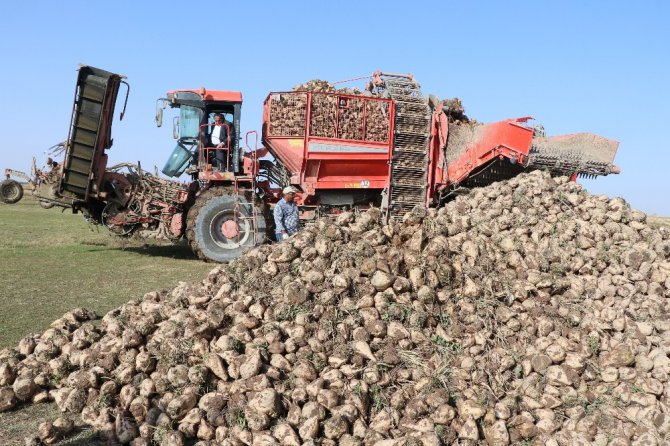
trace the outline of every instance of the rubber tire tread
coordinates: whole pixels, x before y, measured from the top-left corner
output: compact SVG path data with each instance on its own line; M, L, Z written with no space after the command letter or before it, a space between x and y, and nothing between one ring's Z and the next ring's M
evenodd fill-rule
M226 252L227 255L217 258L213 258L207 255L208 248L200 246L196 232L196 222L202 210L212 198L228 196L234 198L235 194L233 188L219 187L215 187L207 190L196 197L194 205L188 210L186 228L186 237L193 252L201 259L210 262L223 262L232 260L238 257L244 252L252 247L252 245L248 245ZM257 223L257 232L256 237L258 244L265 242L267 237L269 208L265 203L261 202L256 204L257 210L259 217ZM244 191L244 200L248 203L252 202L252 191Z
M24 193L22 185L16 181L11 179L6 179L0 183L0 201L7 204L14 204L21 200ZM4 189L8 186L15 188L15 194L10 196L5 196Z

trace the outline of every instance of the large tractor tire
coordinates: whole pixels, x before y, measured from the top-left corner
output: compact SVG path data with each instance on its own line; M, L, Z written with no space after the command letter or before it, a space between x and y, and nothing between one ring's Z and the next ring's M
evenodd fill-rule
M16 203L22 199L23 195L23 188L21 184L14 180L10 179L6 179L0 183L0 201L7 204L12 204Z
M187 221L186 235L193 250L200 259L217 262L227 262L240 256L243 252L256 245L263 243L266 238L266 220L267 212L263 203L256 204L255 212L255 224L252 223L253 206L250 193L237 197L232 190L224 188L214 188L206 191L197 197L193 206L188 212Z

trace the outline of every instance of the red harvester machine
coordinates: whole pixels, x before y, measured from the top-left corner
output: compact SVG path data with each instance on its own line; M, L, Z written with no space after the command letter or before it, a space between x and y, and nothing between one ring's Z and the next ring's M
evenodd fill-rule
M196 253L203 258L216 261L229 261L251 247L264 242L273 234L269 206L279 200L282 187L292 185L301 191L296 195L303 220L355 208L380 207L388 218L399 218L416 206L438 207L455 194L506 179L527 170L544 169L555 175L594 176L620 172L612 163L619 143L588 133L547 138L541 128L528 126L529 116L488 124L453 121L446 104L433 97L426 98L413 76L375 72L365 94L346 94L339 92L295 91L270 93L264 103L262 145L259 149L256 131L240 136L242 95L237 92L201 90L175 90L159 100L156 119L160 127L165 107L178 108L180 113L173 122L173 134L178 143L162 172L169 177L191 174L192 181L185 183L163 178L126 163L108 167L106 150L111 146L111 125L116 97L124 77L88 66L81 66L78 77L70 136L60 147L64 150L63 163L51 162L48 174L35 168L30 180L33 192L43 206L58 205L82 212L90 221L107 226L114 234L126 236L133 234L177 240L186 237ZM0 197L8 203L20 200L16 182L8 178L18 172L7 170ZM221 126L225 142L214 148L207 137L215 125ZM225 117L221 124L212 123L215 113ZM243 138L246 148L239 147Z

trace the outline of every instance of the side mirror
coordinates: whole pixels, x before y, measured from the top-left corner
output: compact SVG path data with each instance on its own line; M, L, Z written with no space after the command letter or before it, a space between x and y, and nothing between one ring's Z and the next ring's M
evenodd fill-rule
M173 119L173 137L174 139L178 139L179 137L179 116L175 116Z
M155 118L157 127L161 127L162 126L163 110L162 108L158 108L156 112L156 116Z
M167 103L165 99L158 99L156 102L156 112L155 119L157 126L157 127L161 127L163 122L163 112L166 107Z

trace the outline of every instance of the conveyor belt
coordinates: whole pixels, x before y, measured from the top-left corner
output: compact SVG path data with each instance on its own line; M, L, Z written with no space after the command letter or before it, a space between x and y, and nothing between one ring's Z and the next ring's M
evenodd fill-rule
M110 131L114 105L122 76L89 66L82 66L79 71L70 134L64 161L63 174L60 190L64 195L81 200L86 200L89 192L90 183L94 175L95 163L105 149L111 145Z
M429 132L430 121L431 117L429 108L419 86L411 76L393 75L381 75L384 82L384 89L395 102L396 106L395 128L390 191L390 214L392 218L400 218L416 206L425 206L427 181Z

